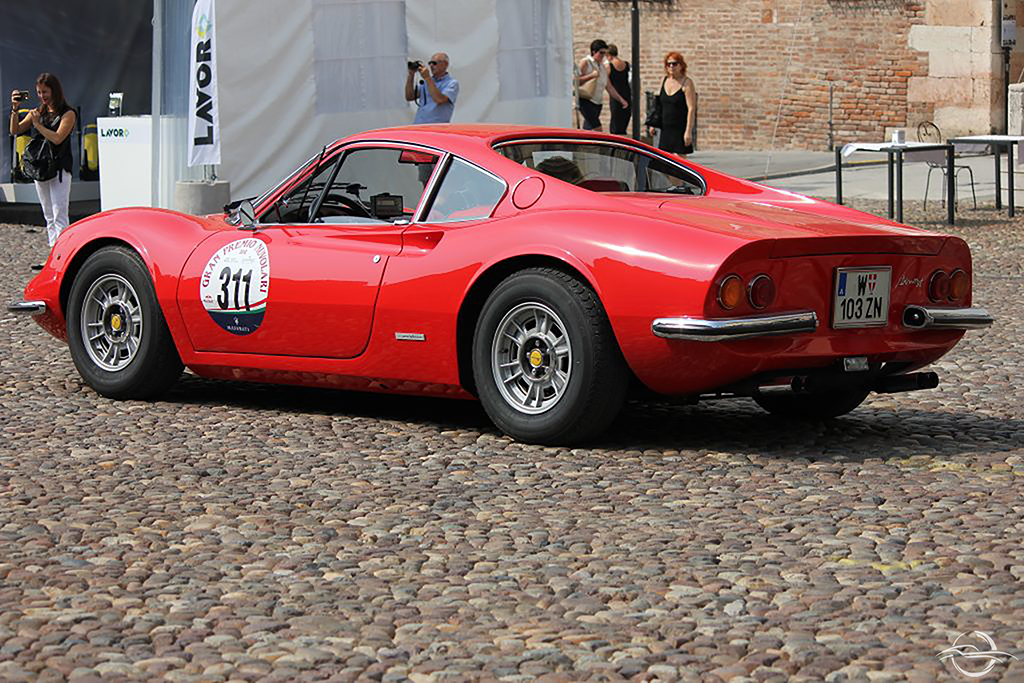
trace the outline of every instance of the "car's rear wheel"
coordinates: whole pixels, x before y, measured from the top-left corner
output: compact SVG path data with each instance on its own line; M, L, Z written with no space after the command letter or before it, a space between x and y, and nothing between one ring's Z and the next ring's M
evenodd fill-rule
M103 396L119 399L143 399L153 397L168 390L180 376L183 366L172 340L153 288L148 271L136 253L123 247L106 247L91 255L76 276L70 292L66 318L68 341L74 363L87 384Z
M771 414L788 417L818 420L837 417L848 413L857 408L866 398L870 392L866 390L840 390L838 391L780 395L766 394L756 394L752 397L758 405Z
M622 407L629 375L600 302L590 287L564 272L545 267L518 271L499 284L486 300L476 325L473 344L473 369L478 395L488 415L501 430L523 442L568 444L592 438L605 429Z

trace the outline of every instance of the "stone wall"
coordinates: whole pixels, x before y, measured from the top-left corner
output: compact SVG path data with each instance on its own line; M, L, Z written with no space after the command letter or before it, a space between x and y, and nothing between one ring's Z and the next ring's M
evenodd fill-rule
M925 21L910 28L909 46L927 55L927 72L910 78L907 96L912 105L932 106L934 112L933 120L946 134L986 133L1001 129L1003 113L1002 54L999 44L999 27L997 11L1002 3L983 0L930 0L926 3Z
M702 148L789 148L826 149L829 143L829 108L831 88L833 134L837 143L885 139L896 128L907 128L909 139L915 139L917 122L933 119L946 135L997 131L1002 125L1002 56L998 44L998 11L1001 0L702 0L674 0L670 3L641 2L641 82L643 90L656 90L661 83L663 53L675 48L684 54L699 94L699 143ZM589 43L596 36L618 45L621 57L630 58L630 3L601 0L573 0L574 49L577 60L586 54Z

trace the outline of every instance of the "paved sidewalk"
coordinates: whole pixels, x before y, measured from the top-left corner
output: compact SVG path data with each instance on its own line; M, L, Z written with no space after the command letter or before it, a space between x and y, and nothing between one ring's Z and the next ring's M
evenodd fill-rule
M934 390L872 396L852 414L823 424L774 418L746 399L680 406L632 401L601 440L574 449L521 445L496 432L477 403L221 382L186 375L170 394L154 402L106 400L82 384L66 346L29 321L0 313L0 681L359 681L433 683L464 681L884 682L967 681L936 656L964 632L982 631L1019 659L997 664L984 681L1024 681L1024 504L1024 353L1021 299L1024 215L1012 221L990 209L971 211L955 226L944 226L941 211L908 202L907 223L970 239L974 260L974 301L997 317L991 328L970 333L933 367L942 380ZM0 225L0 291L18 293L47 249L44 236ZM884 203L859 200L852 207L879 213Z
M834 153L826 151L755 151L747 152L710 150L698 152L688 158L695 162L740 177L755 180L778 188L819 197L835 198ZM887 169L884 154L858 153L845 159L851 164L843 169L843 199L883 200L887 198ZM904 201L906 206L911 202L923 202L927 185L929 201L940 202L943 194L943 177L938 169L933 171L928 183L928 165L922 162L906 162L904 166ZM995 200L995 172L993 156L958 156L956 166L967 165L973 170L976 200L990 205ZM968 171L964 171L958 176L957 189L962 211L973 207ZM1024 167L1015 169L1015 192L1018 206L1024 207ZM1002 162L1003 203L1006 203L1007 172L1005 156ZM766 174L769 179L762 182Z

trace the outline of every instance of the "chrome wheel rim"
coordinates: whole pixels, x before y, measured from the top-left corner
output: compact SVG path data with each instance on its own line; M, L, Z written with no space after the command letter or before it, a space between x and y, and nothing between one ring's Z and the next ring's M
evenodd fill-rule
M94 281L84 297L81 315L81 331L83 343L90 358L99 368L111 372L120 371L130 364L137 354L142 338L144 321L138 295L130 283L122 276L115 274L105 274Z
M500 393L507 403L520 412L527 414L541 414L553 408L563 397L571 376L572 366L572 347L565 325L553 310L537 301L518 305L508 312L497 326L492 345L491 359L493 376Z

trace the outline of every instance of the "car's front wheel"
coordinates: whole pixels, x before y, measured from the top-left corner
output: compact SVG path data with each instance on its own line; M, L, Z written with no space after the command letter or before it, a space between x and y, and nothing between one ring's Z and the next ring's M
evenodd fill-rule
M772 395L768 394L756 394L752 397L758 405L771 414L788 417L817 420L832 418L847 414L859 406L870 393L866 390L839 390L835 391L800 394Z
M473 344L473 369L478 395L488 415L501 430L523 442L568 444L593 438L608 426L622 406L629 374L601 304L591 288L570 275L554 269L536 268L517 272L500 283L486 300L476 325Z
M67 335L73 361L85 382L103 396L119 399L144 399L153 397L169 389L181 374L183 367L160 308L148 271L136 253L124 247L106 247L89 256L76 276L71 289L66 313Z

